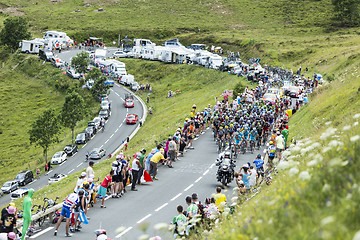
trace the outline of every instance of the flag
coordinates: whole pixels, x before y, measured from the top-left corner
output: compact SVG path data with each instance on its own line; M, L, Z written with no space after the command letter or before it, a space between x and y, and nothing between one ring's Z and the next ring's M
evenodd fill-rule
M84 224L88 224L89 223L86 216L84 211L80 209L79 220L80 221L84 223Z
M151 177L147 172L148 171L144 170L144 180L147 182L153 182L152 178Z

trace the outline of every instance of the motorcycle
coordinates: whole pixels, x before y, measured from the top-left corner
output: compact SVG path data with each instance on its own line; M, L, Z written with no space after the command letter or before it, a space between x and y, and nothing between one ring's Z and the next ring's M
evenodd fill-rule
M233 163L236 162L236 161L229 158L225 158L221 159L217 159L216 167L217 166L219 167L217 173L217 181L221 182L224 185L222 186L226 186L233 180L234 176L234 168L237 166Z
M106 230L104 229L97 229L99 230L95 230L94 232L96 235L96 239L94 240L111 240L111 239L107 237L106 232Z

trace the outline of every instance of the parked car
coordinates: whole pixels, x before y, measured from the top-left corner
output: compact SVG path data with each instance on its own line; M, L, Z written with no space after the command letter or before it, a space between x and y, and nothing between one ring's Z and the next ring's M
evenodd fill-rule
M105 86L113 87L114 85L114 81L111 79L107 79L105 82Z
M109 110L109 102L107 101L102 101L100 105L102 110L103 109Z
M76 73L76 71L72 69L70 69L66 71L66 74L70 77L74 79L80 79L81 75L78 73Z
M119 58L123 58L127 57L127 54L125 52L121 51L115 51L117 52L113 53L113 57L116 59Z
M92 150L90 154L90 159L101 159L104 155L105 157L106 151L104 149L100 148L96 148Z
M70 145L66 145L64 149L64 152L68 155L66 156L71 156L75 154L78 150L78 146L75 144L68 144Z
M86 133L82 132L83 133L79 133L76 138L75 141L76 144L84 144L90 139L88 135Z
M129 124L136 124L138 120L138 115L134 114L128 114L126 119L126 123Z
M61 152L56 152L53 156L51 160L51 164L60 164L65 161L67 160L67 154L63 151L59 151Z
M109 118L110 114L111 113L107 110L105 109L101 109L103 110L100 110L99 115L100 118L104 118L106 120Z
M18 189L19 187L18 182L15 180L11 181L8 181L4 183L1 189L3 192L4 193L10 193Z
M101 118L99 117L95 117L93 120L93 121L97 127L98 129L99 127L101 122Z
M26 195L28 192L28 188L21 188L17 190L10 195L11 200L14 200L19 199Z
M87 127L85 130L85 132L90 138L94 135L94 131L93 127L89 126L91 127Z
M29 183L33 181L33 172L29 170L27 170L19 172L15 178L15 179L18 183L19 186L24 186Z
M50 184L58 182L67 177L67 175L59 173L55 173L53 176L48 179L48 183Z
M132 84L131 82L131 90L133 91L137 91L140 87L140 86L137 82L133 82Z

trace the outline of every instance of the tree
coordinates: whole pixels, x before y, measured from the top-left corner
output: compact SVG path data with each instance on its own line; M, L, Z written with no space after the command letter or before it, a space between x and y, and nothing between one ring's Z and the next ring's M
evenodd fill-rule
M360 24L360 1L358 0L332 0L332 4L334 5L335 15L336 20L340 21L342 26L356 26Z
M74 91L72 91L66 95L64 104L61 111L60 115L63 126L70 128L72 132L72 144L74 144L74 130L76 126L77 122L81 121L84 117L86 114L86 106L84 100L81 95Z
M30 144L34 144L42 147L44 155L45 163L47 160L47 152L50 145L58 141L58 136L60 132L61 128L58 116L56 114L54 109L49 109L44 111L44 113L35 120L32 125L29 131L30 138Z
M71 59L71 67L75 69L77 73L85 73L90 62L89 58L88 57L88 53L86 52L81 52Z
M4 26L0 33L0 40L1 44L6 45L12 49L15 50L19 47L19 42L24 39L28 39L32 36L28 30L28 22L26 18L22 17L11 17L4 20Z
M87 80L91 80L90 79L94 81L94 84L92 88L91 89L92 94L97 98L99 98L103 95L108 93L107 92L109 88L109 86L105 86L106 77L102 75L101 71L97 68L93 68L91 71L90 70L86 76L86 77Z

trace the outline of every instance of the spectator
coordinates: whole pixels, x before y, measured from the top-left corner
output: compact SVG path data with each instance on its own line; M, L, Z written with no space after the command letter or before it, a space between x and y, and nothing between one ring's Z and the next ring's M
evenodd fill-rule
M66 224L65 229L66 227L66 232L65 236L67 237L71 237L71 234L69 233L69 229L71 213L72 209L74 209L78 203L79 201L78 194L76 193L70 193L67 198L64 200L62 210L60 216L60 217L57 222L55 229L54 236L57 236L58 229L60 225L64 218L66 218Z
M87 179L85 179L86 175L86 172L82 172L77 181L76 185L74 189L74 193L77 193L79 188L81 188L83 186L83 182Z
M94 170L93 169L94 163L95 162L91 161L90 160L89 165L86 170L86 179L90 178L91 175L94 175L95 176Z
M141 166L139 159L142 157L139 155L135 156L135 157L132 162L132 182L131 191L137 191L137 189L135 187L138 180L139 171Z
M6 212L2 212L0 223L1 229L0 227L0 232L8 233L13 232L13 231L16 226L16 218L15 214L16 212L16 208L13 206L8 206Z
M218 207L220 212L223 212L225 207L225 204L221 204L222 202L226 203L227 200L225 195L221 193L221 189L222 188L218 187L216 189L216 194L214 196L215 201L215 205Z
M285 148L285 143L284 138L278 130L277 135L277 136L275 140L276 140L276 149L277 157L280 161L281 157L281 154L282 152Z
M170 158L164 158L164 150L162 149L160 149L160 151L155 153L151 158L150 161L150 175L152 176L153 180L159 180L156 178L157 172L157 165L160 160L166 161Z
M167 164L169 168L173 168L172 163L174 160L175 162L176 152L176 142L173 140L177 138L175 137L173 137L173 139L169 141L168 148L168 153L169 159L167 163Z
M98 196L100 196L102 197L102 201L101 208L106 208L105 204L104 206L104 202L107 192L107 188L112 185L113 185L112 178L112 177L114 174L114 170L111 170L109 175L105 176L105 177L103 181L100 186L100 187L95 198Z

